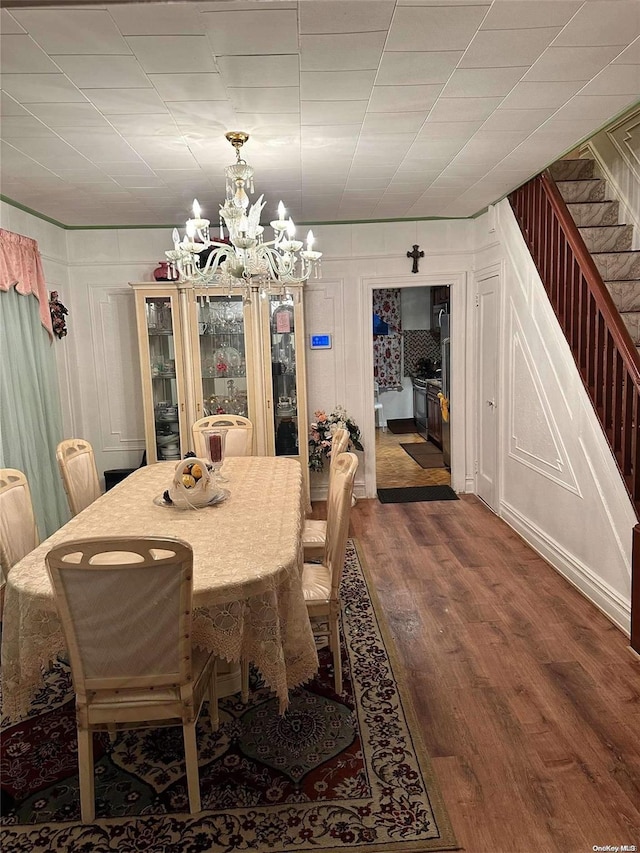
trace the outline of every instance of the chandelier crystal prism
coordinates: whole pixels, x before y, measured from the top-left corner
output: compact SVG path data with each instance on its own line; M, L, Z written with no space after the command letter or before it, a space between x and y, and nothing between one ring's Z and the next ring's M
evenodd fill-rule
M244 286L247 294L255 286L263 292L275 285L302 284L312 275L319 277L321 252L313 250L314 239L312 231L308 231L305 249L302 241L295 239L295 226L291 218L287 218L283 202L279 202L277 218L270 222L274 237L269 241L264 241L264 228L260 224L260 218L266 203L262 194L252 205L246 190L253 193L254 169L240 156L241 148L250 136L244 132L235 131L224 134L236 151L236 163L226 167L226 199L220 206L220 239L210 238L210 220L201 217L201 207L196 199L193 204L193 218L187 220L185 234L181 241L177 228L173 232L174 249L165 252L172 278L200 285L213 285L227 287Z

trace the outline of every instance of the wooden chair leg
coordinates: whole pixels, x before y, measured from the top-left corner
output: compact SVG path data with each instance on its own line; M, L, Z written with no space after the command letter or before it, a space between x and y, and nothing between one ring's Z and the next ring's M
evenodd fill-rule
M201 812L201 804L196 734L196 721L192 723L187 723L183 724L183 733L185 757L190 813Z
M117 737L117 729L115 724L111 723L107 725L107 729L110 742L112 744L114 743Z
M209 714L212 731L217 731L219 727L219 720L218 697L217 687L218 669L218 661L216 657L209 685Z
M243 657L241 660L241 700L243 704L247 704L249 697L249 663L248 659Z
M337 694L342 694L342 679L341 656L340 641L339 622L337 613L332 613L329 618L330 620L330 645L333 657L335 689Z
M95 818L95 794L92 731L78 727L77 733L78 743L78 758L80 793L81 815L82 823L92 823Z

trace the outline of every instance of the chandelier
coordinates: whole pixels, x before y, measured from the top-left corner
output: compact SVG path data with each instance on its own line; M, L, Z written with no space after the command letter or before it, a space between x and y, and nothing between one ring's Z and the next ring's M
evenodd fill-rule
M246 299L252 287L257 287L263 294L275 284L284 289L287 285L304 283L312 274L319 278L321 253L313 250L314 238L310 230L307 235L305 249L303 242L295 239L295 226L291 218L286 219L285 208L281 200L278 207L277 219L270 222L274 239L265 242L263 228L260 224L261 213L266 204L262 194L252 205L246 191L254 192L253 183L254 169L240 156L241 148L250 136L246 132L226 132L226 138L236 150L236 163L226 167L226 198L219 211L220 221L219 239L210 237L210 220L201 217L201 208L196 198L193 203L193 218L186 221L186 231L182 241L176 228L173 232L174 249L165 252L169 262L170 277L182 281L188 281L198 285L244 286Z

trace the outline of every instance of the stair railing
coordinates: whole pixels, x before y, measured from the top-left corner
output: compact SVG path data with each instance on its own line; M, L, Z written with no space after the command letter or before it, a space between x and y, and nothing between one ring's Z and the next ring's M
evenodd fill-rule
M640 520L640 356L550 173L545 171L514 191L508 198L558 320L571 349L579 372L610 445ZM631 647L640 653L640 523L633 530Z

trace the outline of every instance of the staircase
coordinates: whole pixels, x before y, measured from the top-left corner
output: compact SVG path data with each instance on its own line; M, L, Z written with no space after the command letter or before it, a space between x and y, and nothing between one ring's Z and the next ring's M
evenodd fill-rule
M550 167L550 172L592 258L636 347L640 354L640 250L632 250L633 240L633 225L619 224L619 201L611 199L606 180L599 176L597 164L593 159L559 160Z
M573 355L578 370L610 446L636 511L638 522L632 530L631 647L640 655L640 251L633 251L633 229L619 222L619 202L608 197L607 183L596 174L596 163L588 158L558 162L511 193L509 201L548 297Z

